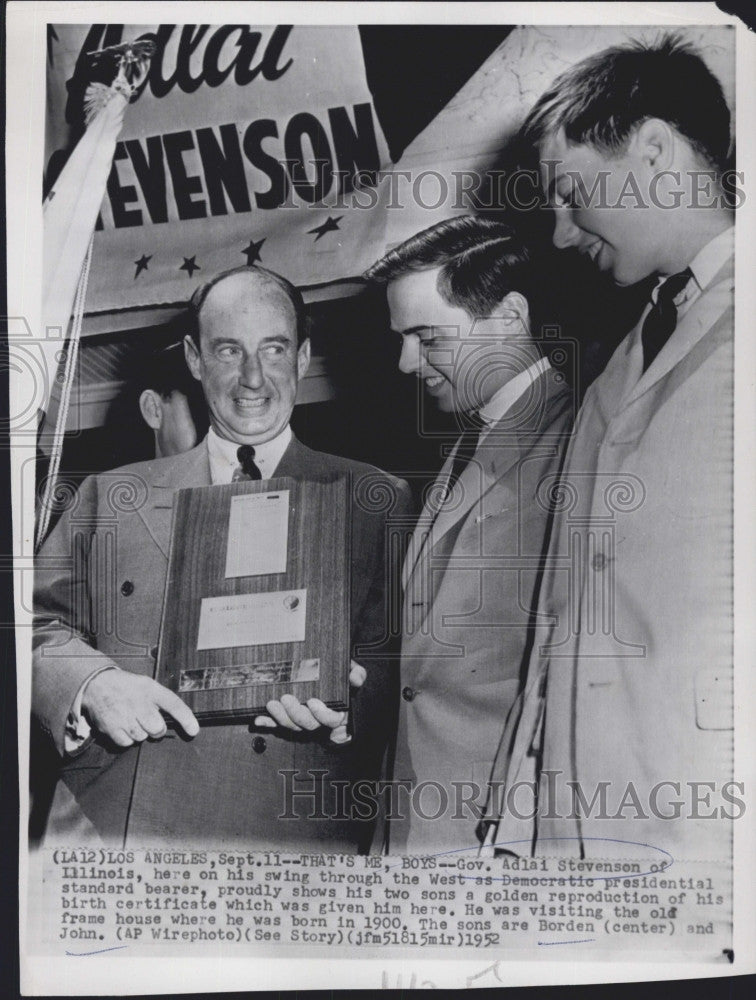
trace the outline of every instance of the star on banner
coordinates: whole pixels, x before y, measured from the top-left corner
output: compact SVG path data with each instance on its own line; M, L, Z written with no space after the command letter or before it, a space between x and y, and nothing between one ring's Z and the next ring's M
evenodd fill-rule
M185 270L190 278L192 277L195 270L201 269L199 265L196 264L196 255L189 258L184 257L184 263L178 268L181 270Z
M264 238L256 242L250 239L249 245L244 249L241 252L247 256L247 266L251 266L261 259L260 250L266 239Z
M339 230L339 223L343 216L339 216L335 218L329 216L325 222L306 232L317 234L314 242L316 242L328 232Z
M138 278L141 273L148 270L148 262L152 259L152 255L147 255L143 254L139 260L134 261L136 268L134 279Z

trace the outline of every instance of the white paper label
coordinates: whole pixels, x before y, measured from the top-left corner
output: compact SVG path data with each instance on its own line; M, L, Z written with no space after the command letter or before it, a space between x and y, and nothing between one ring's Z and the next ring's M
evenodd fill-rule
M231 498L225 574L226 578L279 573L285 573L287 568L289 505L289 490L237 495Z
M222 597L203 598L201 604L197 650L266 645L280 643L304 641L306 618L306 589Z

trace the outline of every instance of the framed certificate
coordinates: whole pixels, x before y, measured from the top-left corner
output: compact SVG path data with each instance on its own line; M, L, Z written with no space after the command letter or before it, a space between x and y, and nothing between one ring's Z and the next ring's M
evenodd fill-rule
M266 702L290 692L303 702L315 696L336 710L348 707L350 655L350 564L351 491L348 477L334 477L307 481L285 478L179 490L175 497L156 679L181 697L199 718L219 721L249 717L265 712Z

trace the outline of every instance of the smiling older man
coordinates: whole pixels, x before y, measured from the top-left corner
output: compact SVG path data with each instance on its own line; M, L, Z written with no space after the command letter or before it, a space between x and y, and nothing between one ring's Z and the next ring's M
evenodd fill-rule
M37 566L33 708L36 717L62 755L62 769L48 828L48 840L139 844L196 841L209 845L238 841L250 847L312 847L345 852L368 849L375 817L361 822L336 796L358 778L376 778L388 736L394 698L390 662L371 659L368 671L353 663L352 683L363 687L353 705L355 737L345 746L344 716L313 700L302 706L292 695L267 705L271 715L248 724L202 725L180 698L153 680L167 562L173 495L181 488L223 484L239 478L348 476L355 491L365 476L394 498L393 512L401 514L410 507L407 485L369 466L307 449L293 436L289 423L299 384L309 365L310 350L302 295L286 280L258 266L225 272L195 292L189 313L196 327L185 339L187 363L204 390L212 423L207 438L189 452L88 478L42 549ZM352 642L369 645L385 638L387 593L393 568L386 563L387 510L353 504L351 586ZM138 499L125 510L114 498L120 481L133 487ZM293 780L302 794L287 803L284 792ZM168 731L162 713L172 716L176 731ZM102 563L112 545L112 562Z

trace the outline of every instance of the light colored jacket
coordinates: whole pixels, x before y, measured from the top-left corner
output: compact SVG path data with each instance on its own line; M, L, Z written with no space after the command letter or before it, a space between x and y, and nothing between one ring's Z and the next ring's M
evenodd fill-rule
M355 738L349 746L330 745L327 735L264 730L247 724L203 725L196 739L185 740L171 730L165 738L121 750L98 738L81 754L63 760L49 827L56 839L75 844L95 842L142 844L196 841L212 846L235 841L251 847L319 848L349 852L368 849L373 823L327 818L338 812L334 782L376 777L390 732L388 726L396 696L396 664L389 661L385 641L380 654L365 660L369 678L353 704ZM34 715L62 755L66 718L81 683L97 669L109 665L151 676L154 672L168 554L173 498L178 489L211 484L206 442L186 453L92 476L83 483L40 552L36 565L33 700ZM380 643L386 636L387 601L392 571L386 560L388 514L406 515L410 505L407 484L367 465L312 451L293 438L274 474L308 479L336 473L350 475L357 500L353 505L351 614L353 648ZM284 770L299 772L298 788L316 791L289 804L300 819L278 820L286 810ZM324 771L322 785L307 772L311 769ZM322 792L321 818L307 819L315 811Z
M642 374L641 320L619 347L605 370L587 392L566 457L547 570L539 606L539 628L524 691L509 716L492 778L504 787L503 814L494 838L498 846L528 854L535 826L506 809L506 792L540 776L540 803L535 852L540 854L637 855L644 850L623 843L646 844L658 850L646 853L658 863L664 850L676 858L729 859L732 823L722 813L737 815L740 809L726 798L739 793L727 784L733 777L732 689L733 261L731 257L685 314L655 362ZM600 793L593 809L575 808L569 782L578 782L587 802ZM690 783L714 783L698 795ZM526 814L525 794L517 811ZM600 808L603 782L607 806Z

